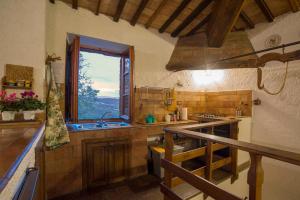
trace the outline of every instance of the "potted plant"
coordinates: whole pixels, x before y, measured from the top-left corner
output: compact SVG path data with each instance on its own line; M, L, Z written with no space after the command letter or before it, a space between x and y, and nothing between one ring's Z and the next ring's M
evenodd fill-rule
M35 115L37 110L43 110L45 107L45 103L41 102L38 98L38 94L37 96L33 91L26 92L28 91L23 91L25 92L21 93L20 107L23 112L24 120L33 120L35 119Z
M20 107L20 103L16 96L16 93L13 93L9 95L4 91L0 91L0 99L1 97L0 104L0 108L3 122L4 121L12 121L15 119L15 115L18 110L19 112Z

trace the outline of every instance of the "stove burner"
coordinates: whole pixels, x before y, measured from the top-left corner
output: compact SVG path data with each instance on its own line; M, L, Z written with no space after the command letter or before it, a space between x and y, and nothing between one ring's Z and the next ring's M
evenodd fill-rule
M212 119L217 118L224 117L224 115L218 114L206 113L204 113L199 115L201 116L199 117L204 118Z

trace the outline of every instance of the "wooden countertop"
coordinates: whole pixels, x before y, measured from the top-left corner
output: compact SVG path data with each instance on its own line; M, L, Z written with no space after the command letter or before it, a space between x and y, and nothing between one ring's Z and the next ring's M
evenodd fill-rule
M18 167L22 160L30 149L35 140L41 132L40 130L44 127L44 124L40 122L34 122L36 123L30 122L29 123L23 122L25 123L14 124L10 123L4 124L0 124L0 192L6 183L11 177L15 171Z
M164 126L179 125L185 124L198 123L198 121L194 120L186 120L182 121L178 121L174 122L175 121L169 122L157 122L152 124L148 124L143 122L137 122L135 123L139 126Z

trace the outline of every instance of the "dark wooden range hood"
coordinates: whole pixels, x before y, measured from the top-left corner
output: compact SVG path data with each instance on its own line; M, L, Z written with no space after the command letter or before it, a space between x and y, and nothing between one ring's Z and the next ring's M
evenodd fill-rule
M241 31L239 32L232 32L228 34L222 46L220 47L209 47L207 37L205 33L201 33L186 37L180 38L177 43L174 49L171 57L167 65L166 64L166 69L172 71L189 70L212 69L220 69L241 68L250 67L248 60L251 59L257 59L257 55L250 55L235 59L222 62L217 62L217 61L231 57L251 52L255 51L254 50L246 32Z

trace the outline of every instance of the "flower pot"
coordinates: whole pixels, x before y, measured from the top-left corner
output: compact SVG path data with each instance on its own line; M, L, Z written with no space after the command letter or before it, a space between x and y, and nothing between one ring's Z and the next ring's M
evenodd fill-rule
M24 120L34 120L35 118L35 111L23 111L23 114Z
M5 121L13 121L15 118L15 113L17 112L13 111L3 111L2 114L2 120Z

